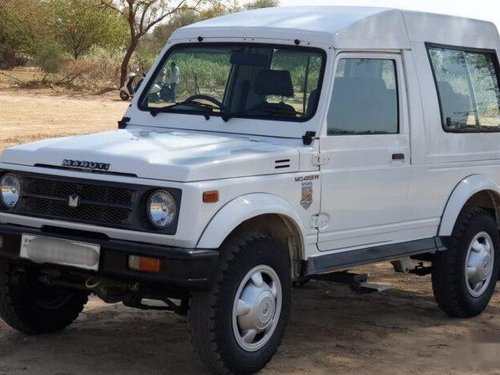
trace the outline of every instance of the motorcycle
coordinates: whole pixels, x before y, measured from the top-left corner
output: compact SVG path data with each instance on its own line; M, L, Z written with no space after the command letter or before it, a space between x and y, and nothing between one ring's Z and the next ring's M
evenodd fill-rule
M121 87L119 95L121 100L126 101L132 98L137 91L143 81L146 74L144 73L141 77L139 74L139 69L137 69L130 73L127 77L125 84Z
M174 94L173 90L170 84L165 83L163 79L161 78L154 82L152 86L149 90L148 98L149 102L154 103L158 102L161 100L168 102L175 102ZM126 82L120 90L120 97L124 102L132 98L142 83L147 73L144 73L138 80L139 74L138 75L139 69L134 70L136 71L130 73L127 78Z

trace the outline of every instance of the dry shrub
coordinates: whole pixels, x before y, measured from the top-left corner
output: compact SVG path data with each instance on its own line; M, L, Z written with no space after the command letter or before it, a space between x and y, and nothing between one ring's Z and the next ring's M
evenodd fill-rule
M106 61L83 59L79 60L68 61L62 68L59 74L60 78L59 85L61 85L76 89L93 89L115 87L116 85L118 74L117 76L116 66Z
M85 57L85 61L87 61L93 65L93 70L83 77L87 84L97 88L106 88L113 87L118 88L120 73L120 67L123 56L123 51L120 49L111 50L102 48L95 48L92 52Z
M58 85L70 87L77 87L78 83L77 80L81 80L85 75L90 73L93 68L92 63L87 61L81 60L67 60L60 70L59 73L58 81L54 82Z
M28 80L20 79L16 81L16 85L26 88L37 88L58 87L78 91L84 91L101 92L119 88L120 66L123 52L119 49L113 50L109 50L101 48L96 48L90 53L75 60L68 55L60 52L56 47L50 45L41 49L40 53L35 57L36 70L39 74L35 74Z
M61 67L56 77L53 77L53 84L76 90L93 90L100 89L117 88L119 80L119 68L121 60L121 55L119 51L112 51L101 49L95 49L89 54L77 60L71 59L67 59Z

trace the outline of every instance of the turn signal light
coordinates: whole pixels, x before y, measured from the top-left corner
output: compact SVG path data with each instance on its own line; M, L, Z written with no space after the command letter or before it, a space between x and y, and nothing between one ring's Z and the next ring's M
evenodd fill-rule
M219 201L219 191L215 190L211 191L207 191L203 193L203 202L206 203L215 203Z
M128 259L128 265L130 269L142 272L155 273L160 272L160 259L156 258L147 257L131 255Z

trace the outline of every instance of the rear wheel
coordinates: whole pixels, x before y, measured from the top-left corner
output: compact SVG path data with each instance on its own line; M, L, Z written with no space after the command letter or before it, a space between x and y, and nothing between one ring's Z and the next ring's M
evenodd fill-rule
M13 266L0 261L0 317L13 328L27 335L56 332L63 329L74 321L80 313L88 300L88 293L57 287L50 287L40 282L38 270L27 268L19 271Z
M432 282L434 294L440 308L448 315L461 318L470 317L480 314L487 306L494 291L498 276L498 260L500 253L499 233L494 218L484 210L474 207L466 207L459 216L451 237L446 242L448 250L436 254L433 263Z
M264 367L274 355L281 342L288 319L291 295L290 263L287 252L271 239L253 234L237 237L226 242L221 249L221 266L213 286L208 292L195 294L192 299L190 313L190 325L193 344L196 352L210 369L217 373L253 373Z

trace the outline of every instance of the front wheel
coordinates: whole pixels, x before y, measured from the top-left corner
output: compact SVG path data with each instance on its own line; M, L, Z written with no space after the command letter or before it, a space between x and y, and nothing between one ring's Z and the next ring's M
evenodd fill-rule
M64 288L47 286L39 281L40 274L37 270L29 268L19 269L14 266L0 261L0 317L9 325L22 333L29 335L55 332L63 329L74 321L83 309L88 299L88 293Z
M433 262L432 283L434 294L439 306L447 315L464 318L478 315L486 308L494 291L498 277L498 261L500 254L500 245L498 229L494 218L487 212L482 209L474 207L467 207L461 212L451 236L446 242L448 250L436 254Z
M190 328L195 351L207 366L216 373L253 373L264 367L274 355L281 342L287 322L290 308L291 290L290 265L288 254L275 240L255 234L236 237L225 242L221 250L221 263L215 282L209 291L193 295L190 312Z

